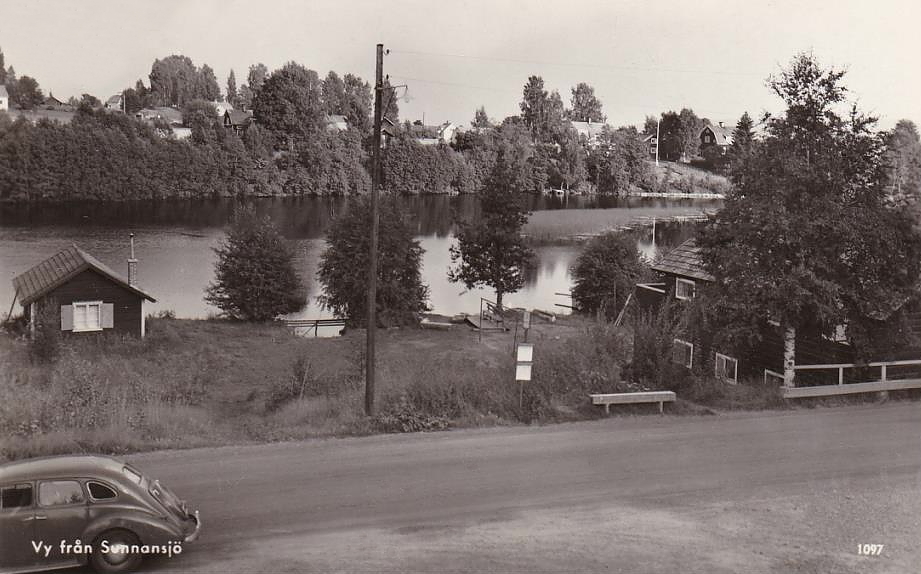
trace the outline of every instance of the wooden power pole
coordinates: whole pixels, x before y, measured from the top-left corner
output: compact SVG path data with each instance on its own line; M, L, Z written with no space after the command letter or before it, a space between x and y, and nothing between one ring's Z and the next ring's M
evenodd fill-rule
M371 204L371 230L367 311L367 350L366 355L365 414L372 417L374 413L375 385L375 352L376 318L376 299L379 220L379 197L381 154L382 104L383 80L383 44L376 44L375 104L374 111Z

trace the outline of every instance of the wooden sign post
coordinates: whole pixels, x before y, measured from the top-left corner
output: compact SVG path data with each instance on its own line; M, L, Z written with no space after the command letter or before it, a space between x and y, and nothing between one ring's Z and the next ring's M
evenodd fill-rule
M523 405L523 390L524 382L531 380L533 360L533 344L529 343L521 343L517 345L516 360L516 381L520 384L519 395L519 411Z

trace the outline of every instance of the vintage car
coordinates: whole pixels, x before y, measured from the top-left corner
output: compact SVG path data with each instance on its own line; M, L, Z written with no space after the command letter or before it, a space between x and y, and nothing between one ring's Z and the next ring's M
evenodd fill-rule
M197 512L190 512L185 503L157 481L147 477L134 467L114 458L101 456L54 456L19 461L0 465L0 573L29 572L89 564L100 573L125 572L133 570L146 555L175 556L182 552L184 543L193 541L199 536L201 521Z

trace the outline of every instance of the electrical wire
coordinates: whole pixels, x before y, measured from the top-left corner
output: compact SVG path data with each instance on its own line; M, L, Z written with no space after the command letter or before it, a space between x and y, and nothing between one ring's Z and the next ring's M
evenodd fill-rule
M605 69L612 70L651 73L670 73L703 74L735 76L761 77L761 74L749 72L739 72L715 70L684 69L678 68L662 68L631 66L621 66L602 64L596 64L540 61L523 59L448 53L442 53L408 50L400 50L390 49L388 53L418 56L470 59L544 66Z

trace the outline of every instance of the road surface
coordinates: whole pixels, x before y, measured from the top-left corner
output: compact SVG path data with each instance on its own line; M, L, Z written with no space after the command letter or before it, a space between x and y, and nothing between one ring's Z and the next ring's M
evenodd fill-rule
M921 572L921 403L903 403L704 417L632 417L531 428L501 428L152 453L130 457L142 470L164 482L201 510L205 525L201 539L174 558L149 560L143 570L153 572L574 572L790 573ZM859 555L859 544L884 544L879 556Z

